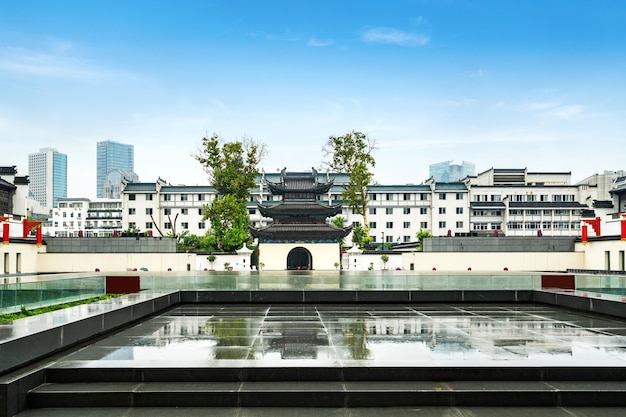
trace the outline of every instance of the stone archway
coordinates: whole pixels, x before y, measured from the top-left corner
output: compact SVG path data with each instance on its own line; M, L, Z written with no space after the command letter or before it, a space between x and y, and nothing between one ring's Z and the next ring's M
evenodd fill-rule
M309 250L303 247L297 247L292 249L289 253L287 257L287 270L312 270L313 268L312 256Z

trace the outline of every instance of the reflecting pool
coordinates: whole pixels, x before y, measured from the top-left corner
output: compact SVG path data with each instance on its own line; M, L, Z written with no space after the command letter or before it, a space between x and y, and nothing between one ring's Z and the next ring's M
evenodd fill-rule
M99 341L63 358L60 363L68 366L153 367L264 366L286 367L295 366L511 366L592 366L596 365L626 366L626 321L610 317L602 317L539 304L511 304L329 305L210 305L195 304L180 306Z

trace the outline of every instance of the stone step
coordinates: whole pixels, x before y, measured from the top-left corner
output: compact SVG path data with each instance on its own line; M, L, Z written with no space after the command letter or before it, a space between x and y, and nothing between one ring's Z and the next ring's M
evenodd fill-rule
M349 382L327 381L279 381L275 382L139 382L75 383L46 383L30 391L28 395L28 408L104 407L337 407L475 406L538 407L617 407L626 406L626 382L542 381L453 381L447 382L417 381L359 381Z
M279 368L257 367L207 367L203 368L155 367L128 368L124 367L93 367L69 363L50 367L45 370L46 381L63 383L76 382L227 382L282 381L334 381L339 382L362 381L552 381L626 381L626 367L614 366L610 367L602 366L591 367L585 366L554 366L550 367L526 366L500 366L442 367L438 366L406 367L311 367L299 366Z

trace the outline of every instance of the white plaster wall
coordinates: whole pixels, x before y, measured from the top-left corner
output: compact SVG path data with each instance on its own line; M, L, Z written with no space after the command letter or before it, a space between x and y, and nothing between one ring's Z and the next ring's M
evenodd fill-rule
M287 257L290 251L296 247L303 247L310 251L312 256L314 270L336 270L334 263L340 262L339 243L295 244L267 243L261 243L259 247L259 263L264 263L263 270L286 270L287 266Z
M135 268L139 269L143 267L151 271L167 271L169 267L173 271L186 271L188 263L193 270L196 264L196 254L190 253L93 253L86 254L66 253L46 253L38 255L37 264L37 271L44 273L69 272L93 272L98 268L101 272L122 271Z
M37 263L38 253L45 251L45 246L38 247L34 244L18 243L0 244L0 274L9 273L7 274L26 273L34 273L38 272Z
M597 241L589 242L585 244L581 243L577 243L574 249L584 251L585 256L584 267L580 269L602 270L623 271L626 267L624 258L626 257L626 241L615 240L609 241ZM607 260L607 253L608 255L608 263Z
M469 267L473 271L503 271L505 267L510 271L563 271L567 269L585 269L585 252L507 252L493 253L489 252L481 253L452 253L412 252L403 254L403 269L409 270L412 262L415 271L431 271L434 267L438 271L467 271Z
M229 263L233 270L234 271L250 271L250 255L246 256L235 254L218 254L212 264L208 260L206 255L197 255L196 260L195 269L201 271L208 270L222 271L226 270L225 263Z

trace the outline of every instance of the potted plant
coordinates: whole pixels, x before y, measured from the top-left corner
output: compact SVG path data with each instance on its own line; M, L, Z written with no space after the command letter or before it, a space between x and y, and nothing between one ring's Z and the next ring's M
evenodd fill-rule
M233 269L233 268L229 262L225 262L224 265L224 269L228 271L232 271Z
M381 256L381 260L383 261L383 269L385 270L387 269L386 265L389 259L389 256L385 254Z
M213 270L213 263L216 259L216 255L212 254L211 254L207 256L207 258L210 263L211 270Z

